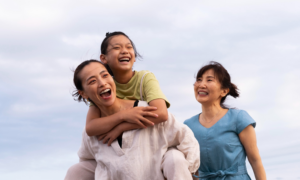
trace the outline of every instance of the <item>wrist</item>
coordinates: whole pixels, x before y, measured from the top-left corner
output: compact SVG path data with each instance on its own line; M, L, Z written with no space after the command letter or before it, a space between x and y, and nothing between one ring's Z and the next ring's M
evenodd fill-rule
M123 124L119 124L119 125L115 127L117 131L122 132L124 132L125 131L122 125Z

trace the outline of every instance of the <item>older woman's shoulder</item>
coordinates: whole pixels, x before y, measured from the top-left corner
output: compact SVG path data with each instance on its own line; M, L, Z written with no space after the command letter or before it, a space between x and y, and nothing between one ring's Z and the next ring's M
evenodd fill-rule
M199 114L197 114L188 119L184 121L184 125L185 123L187 126L191 126L193 124L198 121L199 117Z

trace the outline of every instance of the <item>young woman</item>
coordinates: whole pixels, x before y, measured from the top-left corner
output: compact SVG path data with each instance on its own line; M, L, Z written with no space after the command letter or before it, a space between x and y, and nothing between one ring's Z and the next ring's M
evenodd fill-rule
M109 146L122 132L133 129L144 128L148 125L158 124L164 122L168 119L168 114L167 109L170 105L165 96L160 89L159 84L153 73L146 71L133 71L132 68L135 61L135 58L140 56L136 50L134 44L127 35L122 32L115 32L107 34L101 45L101 52L100 59L105 64L109 71L113 76L116 86L116 96L119 98L131 100L144 100L151 106L145 107L139 107L124 109L112 115L104 117L101 115L102 113L99 108L93 105L90 106L86 122L86 131L89 136L98 136L103 143L108 143ZM184 177L190 176L191 172L187 164L186 159L183 154L175 148L170 148L165 155L162 165L162 169L165 177L169 179L180 179ZM75 177L79 177L85 179L93 179L96 162L92 160L81 162L70 168L65 179L70 179L74 180ZM124 127L123 126L122 122L129 122L128 126ZM177 162L170 167L168 162ZM107 94L103 91L103 95ZM175 169L171 171L168 169Z
M116 127L116 131L120 131L120 135L117 138L118 141L113 141L110 147L98 141L95 136L88 136L84 130L82 144L78 154L81 160L95 159L97 164L95 172L95 179L98 180L142 180L159 180L164 178L161 168L163 161L163 156L169 147L175 146L183 153L186 158L187 165L192 172L195 172L199 166L200 157L199 146L191 130L186 126L177 122L173 116L168 113L168 120L162 123L142 129L137 129L140 125L134 124L136 130L123 132L127 127L132 128L132 123L126 122L122 122ZM91 60L81 63L76 69L74 75L74 82L77 90L78 100L81 101L82 99L91 101L96 107L100 109L102 118L111 116L125 109L129 109L135 106L148 107L147 102L143 101L125 100L116 97L117 91L116 86L112 78L103 64L95 60ZM168 171L174 171L172 163L167 166ZM190 173L188 177L176 177L173 179L191 179ZM119 128L117 127L123 127L124 129Z
M245 160L247 156L255 174L256 180L266 180L266 175L259 153L256 142L256 137L254 128L256 124L254 120L250 117L246 111L242 110L228 108L223 104L227 96L229 95L235 98L239 96L237 87L231 83L230 76L225 68L220 63L212 62L211 63L203 67L198 71L195 84L194 85L194 91L196 99L202 106L202 113L196 115L185 121L184 123L190 127L199 143L201 155L201 164L198 173L200 180L246 180L250 179L246 169Z

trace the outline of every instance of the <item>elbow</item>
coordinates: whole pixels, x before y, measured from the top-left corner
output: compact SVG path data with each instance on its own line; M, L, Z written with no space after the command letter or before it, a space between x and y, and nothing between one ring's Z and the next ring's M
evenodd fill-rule
M164 122L168 120L168 111L166 111L162 113L161 114L160 116L161 122Z
M85 129L88 136L93 136L96 134L93 134L93 132L90 126L88 125L87 124Z

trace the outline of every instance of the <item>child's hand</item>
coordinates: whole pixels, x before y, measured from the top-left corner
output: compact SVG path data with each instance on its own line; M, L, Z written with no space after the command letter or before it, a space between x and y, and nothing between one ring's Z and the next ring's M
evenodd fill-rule
M135 124L137 124L142 128L146 128L147 124L148 126L152 126L155 124L149 120L144 117L146 116L155 118L159 116L158 115L154 113L153 113L149 111L157 110L157 107L149 106L145 107L135 107L122 111L122 116L121 114L123 121L124 121Z
M98 140L101 141L102 139L102 143L105 144L106 144L107 142L108 146L110 146L112 142L118 138L119 135L120 137L121 133L123 133L122 129L118 128L118 126L115 127L115 128L108 132L102 135L98 136Z

